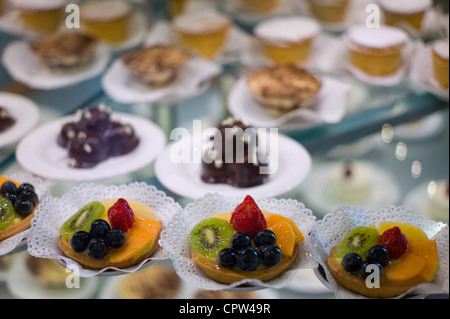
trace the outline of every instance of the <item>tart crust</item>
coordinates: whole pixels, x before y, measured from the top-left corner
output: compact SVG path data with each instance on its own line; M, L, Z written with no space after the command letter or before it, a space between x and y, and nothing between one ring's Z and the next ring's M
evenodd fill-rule
M2 231L0 231L0 242L18 234L30 228L31 226L31 221L33 218L35 214L36 209L37 205L32 213L18 223L14 225L9 227Z
M388 282L382 275L380 283L380 288L368 288L364 279L347 272L342 266L338 258L334 254L336 247L333 247L330 252L327 263L327 267L332 275L339 283L341 285L351 291L358 293L367 297L380 298L390 298L395 297L424 282L424 278L416 277L405 282Z

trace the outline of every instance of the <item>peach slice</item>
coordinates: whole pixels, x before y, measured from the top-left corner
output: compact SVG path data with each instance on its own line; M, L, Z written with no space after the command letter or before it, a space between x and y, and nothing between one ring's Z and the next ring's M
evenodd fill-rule
M434 278L436 274L439 269L439 258L436 241L432 240L428 240L430 241L412 242L409 243L409 253L412 254L417 255L427 260L427 264L424 270L419 275L428 282L431 282Z
M282 220L277 223L269 225L268 224L267 229L272 231L276 237L276 244L280 249L283 255L287 256L292 257L296 243L296 235L289 222Z
M427 267L428 262L427 259L418 255L411 253L408 250L402 257L385 268L385 275L388 280L394 282L405 282L414 278L420 275Z
M266 222L268 226L270 225L274 225L282 221L288 222L295 234L296 238L296 243L300 242L304 240L304 236L303 235L295 223L290 219L281 215L277 214L270 214L266 216Z
M20 182L19 184L18 182L8 178L0 176L0 186L5 182L10 181L16 184L17 188L18 187L20 186Z

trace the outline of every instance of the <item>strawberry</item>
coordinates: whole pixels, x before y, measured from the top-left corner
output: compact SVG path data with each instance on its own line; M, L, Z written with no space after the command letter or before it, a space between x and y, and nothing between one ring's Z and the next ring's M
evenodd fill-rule
M408 249L408 238L404 235L399 227L394 227L387 230L379 237L379 244L387 249L390 257L396 259L400 258Z
M261 230L266 229L266 220L263 214L254 200L251 196L246 196L243 202L237 206L232 215L230 221L236 231L246 233L251 239Z
M126 232L133 226L134 222L134 214L128 203L125 199L121 198L108 210L108 217L112 228L118 228Z

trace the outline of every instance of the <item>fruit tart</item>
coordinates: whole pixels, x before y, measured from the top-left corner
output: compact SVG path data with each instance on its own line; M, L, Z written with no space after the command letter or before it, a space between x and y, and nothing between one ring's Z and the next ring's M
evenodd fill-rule
M237 206L233 212L218 213L200 222L193 227L190 233L190 242L191 256L196 265L209 277L219 283L230 284L246 279L256 279L266 282L278 277L290 267L296 258L299 251L299 243L304 240L304 236L293 221L281 215L261 210L251 196L247 196L243 202Z
M0 177L0 242L26 230L31 227L31 221L37 208L40 199L36 192L35 187L29 183L20 183L17 181L4 177Z
M163 227L159 218L151 207L130 199L118 198L112 198L101 202L95 201L86 205L64 222L60 230L60 236L58 240L58 245L65 255L82 265L92 269L101 269L110 267L125 268L136 264L151 256L159 247L158 241Z
M382 222L377 225L356 227L348 233L338 245L332 247L327 262L327 268L335 279L341 285L349 290L367 297L382 298L389 298L399 296L417 285L433 281L435 276L439 269L440 262L436 240L430 240L426 233L420 228L412 224L395 222Z

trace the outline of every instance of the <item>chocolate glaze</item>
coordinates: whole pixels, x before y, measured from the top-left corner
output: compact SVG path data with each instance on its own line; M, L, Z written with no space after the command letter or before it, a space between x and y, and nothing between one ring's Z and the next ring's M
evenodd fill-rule
M260 162L258 156L257 131L241 122L231 119L222 123L218 128L218 133L210 139L216 141L222 141L222 155L212 149L213 144L205 150L202 162L202 171L201 178L204 182L214 184L228 184L240 188L246 188L261 185L267 180L268 176L260 173L260 168L267 165ZM226 145L234 151L231 156L226 157ZM238 143L243 143L243 147L239 148Z
M16 121L15 120L10 114L7 109L4 108L0 106L0 132L4 132L5 131L14 125Z

